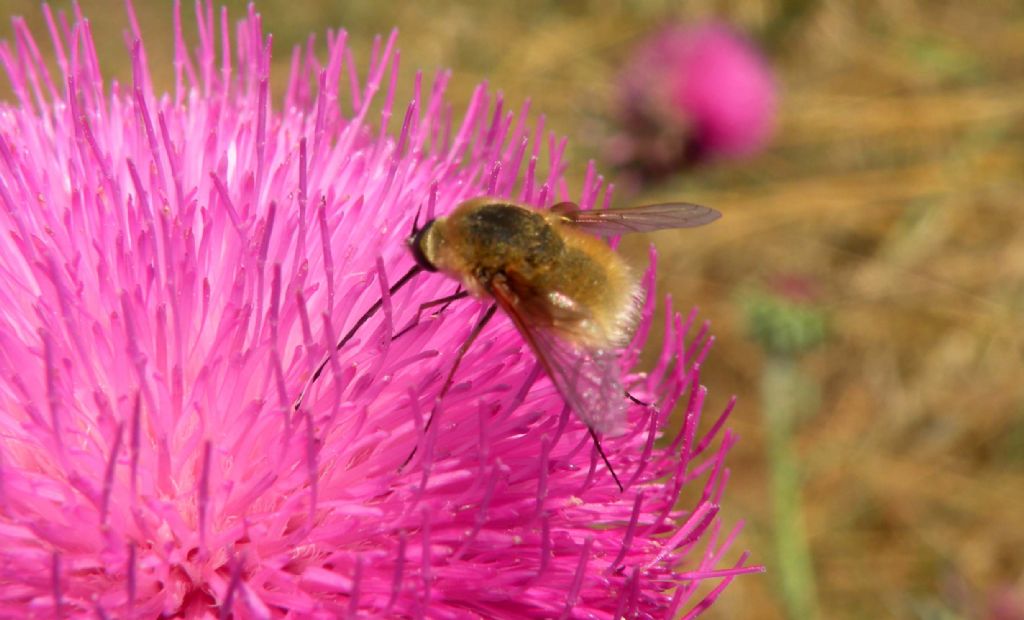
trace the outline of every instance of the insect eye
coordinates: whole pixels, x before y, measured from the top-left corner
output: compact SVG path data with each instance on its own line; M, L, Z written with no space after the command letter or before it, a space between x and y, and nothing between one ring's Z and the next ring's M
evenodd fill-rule
M425 270L431 272L436 272L437 268L433 264L427 257L424 251L425 236L434 224L434 219L426 223L422 228L417 230L408 238L407 242L414 259L419 266Z

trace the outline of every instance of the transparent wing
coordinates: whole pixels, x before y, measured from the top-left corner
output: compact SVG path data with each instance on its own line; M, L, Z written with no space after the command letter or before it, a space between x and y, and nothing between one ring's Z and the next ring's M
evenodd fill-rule
M699 205L687 203L665 203L618 209L596 210L581 210L573 203L559 203L551 209L562 216L566 223L596 236L616 236L630 233L645 232L663 229L694 227L707 224L721 217L721 213L714 209Z
M534 352L558 391L570 407L588 427L601 434L616 435L624 431L627 404L621 381L617 353L612 349L597 348L580 344L566 337L564 328L544 323L531 317L550 316L550 309L541 307L551 303L547 297L519 294L508 279L498 275L491 281L491 291L499 305L511 319Z

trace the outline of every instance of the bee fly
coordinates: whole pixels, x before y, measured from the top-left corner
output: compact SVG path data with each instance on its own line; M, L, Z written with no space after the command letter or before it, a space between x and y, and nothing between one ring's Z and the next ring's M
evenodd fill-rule
M631 337L636 323L639 292L638 280L623 259L599 237L708 224L721 216L719 211L688 203L665 203L623 209L583 210L567 201L545 210L495 197L479 197L461 203L449 215L428 221L421 229L415 225L407 243L417 264L389 288L392 295L420 271L444 273L462 285L456 294L421 305L414 324L423 310L471 295L493 301L460 348L436 402L440 403L452 384L455 373L469 347L499 308L510 318L567 404L586 425L600 454L621 490L622 486L599 444L599 434L614 435L624 430L627 394L621 382L617 351ZM341 340L335 349L340 350L382 305L382 300L373 305ZM327 363L324 359L308 383L315 381ZM436 403L425 428L429 428L436 413Z

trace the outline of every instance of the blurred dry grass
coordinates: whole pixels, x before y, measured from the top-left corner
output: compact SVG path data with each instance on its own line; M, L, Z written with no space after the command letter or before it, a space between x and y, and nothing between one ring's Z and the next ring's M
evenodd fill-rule
M742 543L771 568L772 548L757 389L762 360L756 346L745 338L735 299L737 287L778 274L805 274L817 280L835 329L828 345L804 360L805 368L822 386L819 412L799 427L798 446L804 470L808 530L825 618L984 618L992 596L1005 587L1024 587L1024 385L1021 311L1024 305L1024 10L1021 2L897 0L851 3L834 0L721 0L705 3L532 1L515 3L260 2L282 69L292 44L329 27L345 26L364 55L372 35L398 25L406 75L416 68L454 68L454 99L462 99L484 78L517 103L529 95L556 130L569 136L575 173L601 152L617 63L634 40L669 16L684 18L725 17L766 39L783 86L782 118L777 140L768 152L754 161L698 169L647 192L642 198L679 197L717 206L727 218L699 234L660 233L663 287L685 307L696 302L714 322L718 343L702 376L717 407L733 392L742 398L732 422L744 438L735 455L725 515L749 522ZM771 573L737 580L711 617L782 617ZM107 65L124 77L121 3L85 1ZM169 49L166 6L138 4L152 58ZM41 34L37 0L8 0L3 10L28 16ZM626 246L637 257L644 253L643 241ZM245 9L237 1L228 3L236 15Z

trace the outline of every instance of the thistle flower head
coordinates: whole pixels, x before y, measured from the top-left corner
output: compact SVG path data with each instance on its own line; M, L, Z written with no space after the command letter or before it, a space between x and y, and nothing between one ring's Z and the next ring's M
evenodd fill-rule
M621 109L626 133L618 141L622 150L617 157L657 172L674 170L690 161L720 157L729 158L749 155L761 149L770 137L776 113L776 91L774 79L766 60L753 44L729 26L719 22L694 26L675 24L662 29L641 42L626 63L621 80Z
M759 570L728 554L737 530L723 531L717 505L728 475L723 459L736 438L721 430L729 410L698 434L704 393L697 372L711 342L705 326L689 337L693 317L670 313L661 357L651 373L630 375L633 394L656 405L631 407L628 433L603 445L627 487L621 494L594 450L586 429L568 410L508 320L494 321L469 351L429 430L425 423L449 367L483 306L469 299L413 324L418 306L455 288L440 276L421 275L391 296L388 287L413 264L402 242L419 208L428 216L485 192L541 205L566 196L562 142L480 86L459 116L444 98L448 74L415 78L413 100L402 108L395 101L398 61L394 36L376 40L367 69L355 66L343 31L329 33L326 59L317 59L310 46L296 49L282 105L270 101L270 43L254 10L235 27L208 3L198 3L198 50L186 51L180 18L174 18L176 89L169 95L155 94L137 24L130 35L131 83L106 83L96 60L88 21L46 13L58 72L49 72L25 23L15 19L13 40L0 46L15 100L0 107L0 473L0 617L233 615L238 618L655 616L700 613L736 574ZM639 335L622 354L623 368L632 369L651 324L655 296L649 294ZM586 208L610 200L610 192L591 167L579 200ZM684 431L664 447L657 442L669 411L684 402ZM338 338L378 299L383 308L339 351ZM684 489L698 489L690 506L677 504Z

